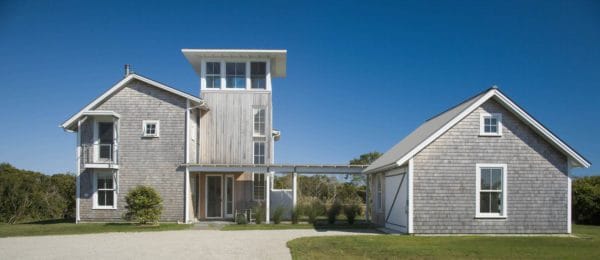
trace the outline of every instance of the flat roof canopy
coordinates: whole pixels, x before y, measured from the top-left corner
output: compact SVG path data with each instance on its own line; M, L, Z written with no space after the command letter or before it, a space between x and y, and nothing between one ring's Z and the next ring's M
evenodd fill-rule
M182 49L182 53L191 64L198 75L201 76L201 60L219 58L233 59L240 58L251 58L270 59L271 63L271 67L270 68L272 77L286 77L287 50L247 49Z
M187 167L190 172L224 173L239 172L253 172L257 173L280 172L289 172L316 174L362 174L362 172L368 165L322 165L300 164L269 164L265 165L245 164L184 164L183 167Z

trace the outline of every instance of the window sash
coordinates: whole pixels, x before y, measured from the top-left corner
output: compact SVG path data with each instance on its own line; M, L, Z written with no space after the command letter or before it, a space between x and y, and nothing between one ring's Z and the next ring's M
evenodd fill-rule
M506 193L506 164L477 164L477 200L476 217L488 218L506 218L506 202L507 198Z
M264 200L265 198L265 189L266 185L265 178L265 174L263 173L253 173L253 199L256 200Z
M254 164L265 164L265 142L259 141L255 141L254 144Z
M246 88L246 63L242 62L226 62L226 88Z
M266 134L266 117L266 109L264 108L258 108L254 109L254 128L253 135L256 136L265 136Z
M251 88L254 89L266 89L266 62L251 62Z
M96 186L95 203L97 207L102 208L114 208L116 204L115 202L116 194L116 183L115 176L111 173L112 174L104 173L96 173Z

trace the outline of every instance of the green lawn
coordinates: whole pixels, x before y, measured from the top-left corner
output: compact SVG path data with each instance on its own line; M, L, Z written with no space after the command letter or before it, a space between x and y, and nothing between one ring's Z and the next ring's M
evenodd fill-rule
M57 221L44 221L32 223L20 224L0 224L0 237L23 236L57 235L80 234L114 232L140 232L155 231L178 230L188 229L192 226L172 223L162 223L158 226L140 226L135 224L121 223L86 223L76 224L75 223L59 220Z
M470 236L441 236L435 237L398 235L319 237L309 237L292 240L287 243L294 259L394 259L398 258L421 259L512 259L600 259L600 226L586 226L574 225L574 233L579 237L512 237Z

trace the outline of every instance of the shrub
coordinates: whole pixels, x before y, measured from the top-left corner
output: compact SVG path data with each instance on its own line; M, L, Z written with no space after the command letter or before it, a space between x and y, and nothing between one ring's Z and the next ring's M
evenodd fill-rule
M298 224L298 218L300 218L300 211L298 206L297 206L292 209L292 224Z
M274 224L280 224L284 213L284 208L280 206L279 206L274 210L272 219L273 219Z
M264 221L265 217L265 211L261 204L260 204L253 209L253 210L255 213L255 222L256 224L260 224Z
M247 224L247 219L245 214L239 213L238 213L235 218L236 223L241 225L246 224Z
M592 176L576 179L572 184L572 216L574 221L579 224L592 224L596 225L600 224L600 176Z
M353 225L355 221L356 216L360 215L362 213L362 209L360 205L360 204L353 202L355 203L348 204L344 206L344 213L347 219L349 225Z
M341 213L342 209L342 205L336 200L329 208L327 211L327 216L329 225L330 224L334 224L338 215Z
M125 198L127 212L123 215L124 219L131 221L135 221L141 224L153 223L157 223L160 218L162 211L162 200L159 194L155 190L154 188L147 186L137 186L128 193Z
M306 215L308 218L308 222L311 224L315 224L316 222L317 217L320 216L324 215L325 211L325 206L319 199L312 197L314 198L307 198L302 205L301 210L302 214Z

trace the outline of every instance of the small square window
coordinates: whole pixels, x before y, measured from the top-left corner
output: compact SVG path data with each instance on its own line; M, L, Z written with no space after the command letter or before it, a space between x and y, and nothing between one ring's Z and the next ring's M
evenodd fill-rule
M502 115L498 113L482 113L480 116L480 135L483 136L501 136L502 134Z
M143 123L143 137L159 137L159 121L157 120L144 120Z

